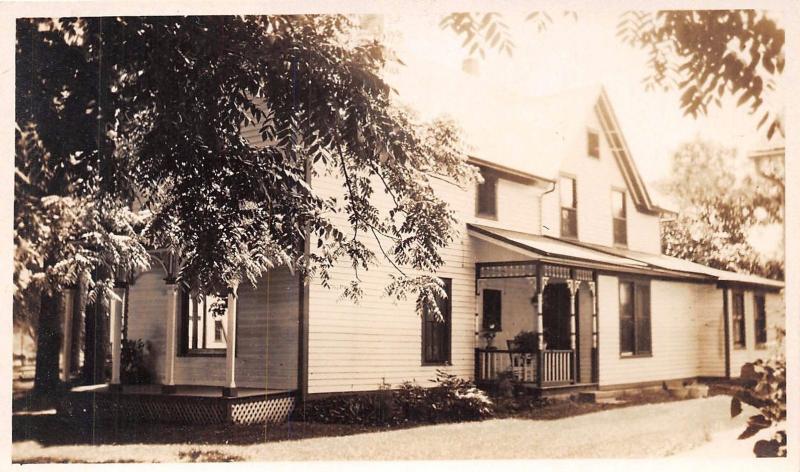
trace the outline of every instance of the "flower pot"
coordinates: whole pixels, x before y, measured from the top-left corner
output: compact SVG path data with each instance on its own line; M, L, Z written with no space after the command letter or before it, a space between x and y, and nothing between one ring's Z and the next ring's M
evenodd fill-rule
M688 398L689 394L689 389L685 388L681 386L682 387L672 387L668 388L669 395L675 398L681 400Z

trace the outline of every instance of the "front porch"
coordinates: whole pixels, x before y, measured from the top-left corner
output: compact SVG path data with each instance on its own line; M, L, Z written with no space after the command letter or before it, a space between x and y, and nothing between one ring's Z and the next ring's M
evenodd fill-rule
M179 385L165 393L162 385L155 384L137 385L119 385L99 384L76 387L69 391L59 407L62 413L71 416L87 416L100 421L126 421L183 424L215 424L224 423L237 424L284 423L295 407L295 392L291 390L271 389L239 388L236 397L225 396L222 387L191 385Z

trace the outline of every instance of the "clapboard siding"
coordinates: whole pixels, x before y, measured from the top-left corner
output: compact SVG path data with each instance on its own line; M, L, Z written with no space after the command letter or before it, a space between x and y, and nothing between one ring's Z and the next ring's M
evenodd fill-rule
M582 133L567 146L566 156L556 156L563 157L559 170L561 174L575 178L577 183L577 199L578 239L584 242L608 246L613 246L613 227L611 199L612 189L624 190L626 194L628 248L650 253L660 253L659 217L642 213L636 209L616 159L613 155L596 115L591 109L587 108L585 116L576 116L575 120L586 122L586 129L598 130L600 138L600 159L587 156L586 134ZM560 237L560 192L557 184L554 192L542 194L542 234ZM567 139L575 138L570 135Z
M708 287L704 285L657 280L651 280L651 317L652 357L620 357L619 332L619 314L618 281L617 277L603 275L598 278L599 287L600 385L611 385L693 377L701 375L701 364L714 364L707 361L701 363L701 353L708 354L699 342L699 328L706 314L714 311L713 301L707 302Z
M494 341L494 346L504 350L507 346L507 341L511 340L521 331L537 331L537 319L535 305L531 302L534 295L534 284L524 278L512 278L508 279L486 279L481 281L481 293L477 298L476 302L478 317L478 325L482 332L483 319L482 289L489 289L501 290L501 330L497 332Z
M501 178L497 182L497 219L478 218L475 214L476 189L475 184L464 195L465 199L472 203L472 207L466 209L464 222L472 222L483 225L508 229L522 232L540 234L540 213L539 202L541 189L531 185Z
M156 382L163 383L166 317L167 313L167 304L170 295L164 281L165 275L164 271L154 264L153 269L140 275L129 288L128 299L128 339L145 341L149 347L149 354L146 358L149 367L154 374Z
M238 386L258 388L297 388L297 368L299 283L297 277L292 275L284 267L267 273L259 282L257 288L243 284L238 291L238 343L236 363L236 382ZM141 275L130 288L129 320L128 335L130 339L141 339L149 341L151 363L158 382L164 382L165 324L169 301L171 297L164 282L164 272L159 269L154 269ZM179 357L175 361L175 383L187 385L223 385L225 380L225 357Z
M725 375L725 348L723 290L711 285L695 285L695 300L697 323L697 340L699 347L698 357L699 355L698 376L721 377Z
M356 303L342 298L342 289L355 275L347 260L342 260L332 271L332 289L324 288L317 279L309 285L309 393L374 390L384 383L396 385L405 381L415 381L424 384L435 377L437 367L466 378L472 376L474 359L475 296L474 291L474 259L470 241L463 223L474 210L474 192L472 188L462 190L452 185L437 185L437 194L451 202L460 222L455 239L441 254L446 263L436 275L452 278L452 337L450 366L422 366L421 321L416 311L414 294L403 300L397 300L383 294L394 270L382 257L377 243L371 235L362 237L362 241L378 255L378 264L359 272L364 297ZM312 185L319 194L341 197L344 191L339 176L322 174L313 177ZM389 208L390 200L378 190L372 202L383 211ZM334 222L346 235L351 233L345 214L334 215ZM384 249L391 246L391 241L383 240Z

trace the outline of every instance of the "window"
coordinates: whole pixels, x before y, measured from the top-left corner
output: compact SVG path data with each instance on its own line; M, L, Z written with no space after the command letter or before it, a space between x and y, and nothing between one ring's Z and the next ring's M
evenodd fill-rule
M443 278L444 288L447 298L437 300L437 304L443 317L443 320L437 320L433 313L426 309L424 311L422 325L422 360L423 364L445 364L450 362L451 322L451 305L452 283L451 279Z
M577 207L576 184L576 179L569 177L561 177L559 182L561 211L561 237L577 237Z
M489 218L497 218L497 187L498 179L496 175L485 169L480 169L484 182L477 185L477 195L476 212L477 216Z
M501 324L501 302L502 294L501 290L485 289L483 291L483 301L482 305L483 309L483 329L486 331L499 331L502 329Z
M746 348L746 341L745 339L746 333L744 311L744 297L742 292L734 292L733 295L732 311L733 333L733 343L735 348Z
M754 295L755 315L755 341L756 345L763 345L767 343L766 309L765 304L765 296L761 294Z
M627 233L626 210L626 196L624 192L616 190L612 190L612 207L613 229L613 236L614 244L623 245L627 245Z
M599 158L599 135L597 131L591 130L587 130L587 152L588 156L595 158Z
M186 354L206 354L215 355L224 354L227 346L226 330L227 322L227 300L212 296L192 297L188 291L184 291L182 299L181 324L181 353Z
M648 283L644 281L619 281L620 328L620 351L622 355L649 355L651 351L650 302L650 288Z

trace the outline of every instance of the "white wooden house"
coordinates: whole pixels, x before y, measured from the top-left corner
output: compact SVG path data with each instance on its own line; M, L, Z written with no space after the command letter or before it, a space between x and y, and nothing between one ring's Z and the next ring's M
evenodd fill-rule
M305 285L284 267L268 272L256 287L242 286L229 297L226 318L215 321L202 304L192 303L170 278L169 262L139 275L127 289L127 336L148 341L156 386L124 386L121 391L155 397L208 396L232 399L223 409L206 415L247 422L286 412L294 400L330 394L372 390L410 380L426 384L439 369L481 382L490 382L507 369L520 381L542 391L564 388L611 388L655 384L666 380L737 376L742 362L765 356L775 341L775 326L783 326L782 282L717 270L660 254L659 218L665 213L651 199L635 165L605 92L597 88L547 100L520 101L515 110L504 110L504 130L493 129L487 115L466 129L474 144L472 163L480 168L485 182L465 189L443 183L437 189L459 215L458 238L442 252L446 263L437 274L444 279L449 298L442 301L444 324L419 319L412 300L397 302L382 295L392 269L387 263L371 269L364 280L365 297L357 304L341 299L339 290L323 288L317 280ZM337 195L344 191L337 176L319 173L310 184L324 194ZM119 323L123 304L115 303L113 384L119 383ZM535 332L536 346L525 354L509 343L521 331ZM342 285L352 279L352 270L345 262L333 272ZM486 331L493 332L493 349L487 347ZM344 214L339 221L343 231L348 227ZM363 241L377 250L374 239Z

